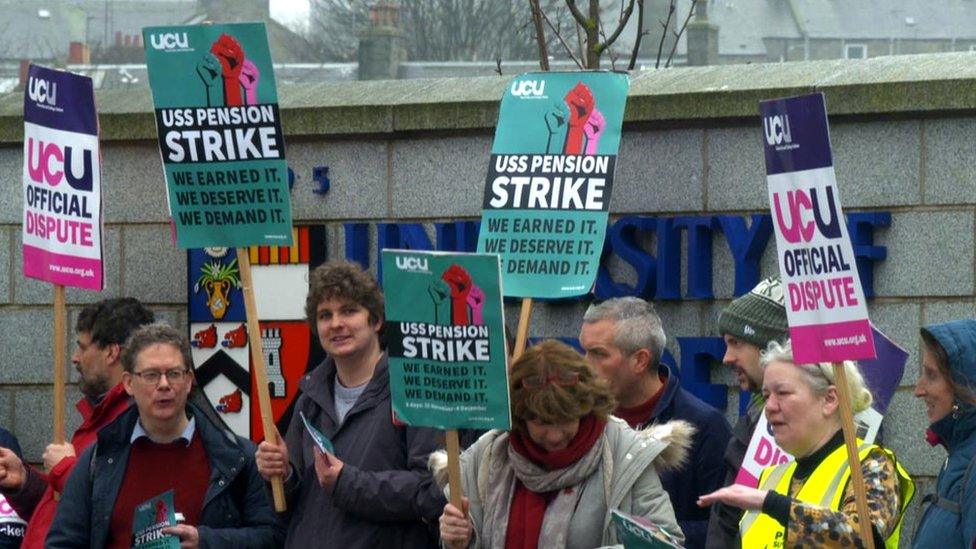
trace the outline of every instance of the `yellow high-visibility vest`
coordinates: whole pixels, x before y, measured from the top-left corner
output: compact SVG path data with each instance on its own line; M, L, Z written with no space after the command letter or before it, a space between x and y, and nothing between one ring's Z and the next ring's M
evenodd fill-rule
M846 446L842 445L826 457L816 468L796 495L791 496L797 500L836 511L840 509L845 488L850 477ZM786 530L776 519L759 511L747 511L740 522L740 532L743 548L785 548ZM915 484L891 451L874 445L864 443L859 438L859 461L863 461L873 449L880 448L894 463L899 477L900 499L900 511L895 529L885 541L886 548L897 549L901 530L904 513L915 492ZM790 486L797 462L792 462L765 468L760 475L759 490L772 490L783 495L789 495Z

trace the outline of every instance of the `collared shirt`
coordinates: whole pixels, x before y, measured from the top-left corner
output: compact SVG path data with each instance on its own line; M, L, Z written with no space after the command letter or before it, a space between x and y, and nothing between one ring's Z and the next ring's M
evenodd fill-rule
M195 431L195 418L191 417L189 420L187 425L179 437L172 441L183 440L187 446L189 446L193 438ZM130 444L133 443L140 438L144 437L152 441L151 437L141 424L141 418L137 421L130 439Z

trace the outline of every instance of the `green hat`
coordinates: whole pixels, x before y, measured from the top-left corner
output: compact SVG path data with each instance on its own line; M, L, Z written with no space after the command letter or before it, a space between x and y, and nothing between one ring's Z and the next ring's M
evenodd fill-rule
M782 284L778 278L771 277L763 280L748 293L732 301L719 317L719 333L723 335L727 334L765 350L770 341L784 342L790 336L785 308Z

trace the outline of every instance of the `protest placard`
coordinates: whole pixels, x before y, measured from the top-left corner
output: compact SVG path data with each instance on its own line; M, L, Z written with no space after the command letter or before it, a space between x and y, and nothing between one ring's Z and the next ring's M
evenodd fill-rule
M779 269L785 291L786 307L794 356L798 363L828 362L874 358L875 354L865 299L841 205L833 165L824 95L816 94L761 102L761 108L769 202L774 221Z
M249 255L244 247L258 245L292 246L293 233L284 149L274 74L265 27L259 23L143 28L149 78L154 102L158 139L166 179L170 212L180 247L236 247L246 313L247 329L264 434L274 433L270 396ZM282 479L274 478L271 483L276 511L285 509Z
M98 137L98 125L91 78L31 64L24 96L23 235L23 275L59 285L100 291L103 287L100 153Z
M504 327L498 256L494 255L384 250L382 254L384 284L386 299L386 320L392 405L398 419L410 425L450 429L507 429L511 427Z
M503 95L485 186L478 253L499 253L502 263L502 278L505 295L526 298L564 298L586 294L592 287L602 251L608 217L614 173L629 82L626 73L582 72L565 73L536 72L518 75Z
M143 28L147 65L153 98L160 151L164 167L170 208L179 246L184 248L213 246L288 245L292 243L291 211L287 183L287 169L274 74L264 25L258 23Z
M680 549L682 546L678 540L667 531L645 519L614 509L611 513L611 519L616 530L618 539L625 549Z
M872 327L872 335L877 355L875 359L859 361L859 367L872 394L873 398L871 407L853 416L858 427L858 437L868 443L874 442L883 417L902 377L908 358L908 353L875 327ZM766 467L789 462L794 457L777 445L763 413L755 428L740 470L737 475L735 482L746 486L757 487L760 473Z

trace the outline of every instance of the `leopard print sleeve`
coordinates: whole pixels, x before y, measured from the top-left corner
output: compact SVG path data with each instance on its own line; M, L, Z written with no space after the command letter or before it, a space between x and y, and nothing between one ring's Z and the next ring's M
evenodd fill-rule
M858 529L858 521L853 483L848 482L839 512L791 499L787 539L790 547L865 547ZM867 489L866 494L871 522L876 532L881 534L882 539L886 538L894 531L899 517L900 501L899 482L894 463L879 449L874 449L862 463L862 472Z

